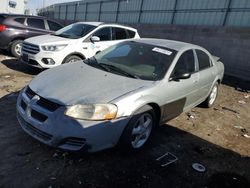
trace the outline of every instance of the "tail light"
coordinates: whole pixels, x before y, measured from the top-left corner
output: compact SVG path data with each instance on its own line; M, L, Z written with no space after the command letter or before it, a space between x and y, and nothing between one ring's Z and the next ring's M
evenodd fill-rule
M5 31L7 27L5 26L7 25L4 25L0 24L0 32L1 32Z

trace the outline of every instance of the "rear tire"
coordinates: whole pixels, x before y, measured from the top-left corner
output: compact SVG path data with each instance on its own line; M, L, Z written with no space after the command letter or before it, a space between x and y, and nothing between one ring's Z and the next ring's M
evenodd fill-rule
M63 60L63 64L68 63L73 63L79 61L81 61L83 59L81 58L80 57L75 55L71 55L71 56L66 57L64 61Z
M213 106L214 105L218 95L219 84L217 81L213 86L211 91L209 95L205 101L203 103L204 107L209 108Z
M23 41L24 40L16 40L12 42L10 47L10 51L13 56L17 58L19 58L21 55L21 49Z
M142 149L148 141L150 138L153 130L156 124L156 116L154 111L151 106L147 105L139 109L133 116L124 130L122 135L120 139L120 145L123 150L128 151L137 151Z

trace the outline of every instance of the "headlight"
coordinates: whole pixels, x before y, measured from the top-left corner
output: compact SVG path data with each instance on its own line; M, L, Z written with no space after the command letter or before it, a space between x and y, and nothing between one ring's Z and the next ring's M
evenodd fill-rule
M91 104L89 105L76 105L69 107L68 108L65 112L65 115L69 116L73 118L79 119L90 120L110 120L115 118L117 113L117 106L113 104Z
M65 44L61 45L45 45L41 47L44 51L59 51L66 47L67 45L68 44Z

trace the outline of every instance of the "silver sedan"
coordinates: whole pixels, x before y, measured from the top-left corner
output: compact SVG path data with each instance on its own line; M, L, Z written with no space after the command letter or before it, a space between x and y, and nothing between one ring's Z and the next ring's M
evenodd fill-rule
M155 127L202 103L205 107L210 107L215 103L218 93L218 87L222 80L224 72L224 67L217 57L213 56L205 49L196 45L175 41L156 39L139 39L120 43L101 52L89 59L79 62L64 65L45 71L37 76L33 81L20 92L17 103L17 118L23 130L36 139L48 145L65 150L78 151L82 150L93 152L119 145L129 150L139 150L145 145Z

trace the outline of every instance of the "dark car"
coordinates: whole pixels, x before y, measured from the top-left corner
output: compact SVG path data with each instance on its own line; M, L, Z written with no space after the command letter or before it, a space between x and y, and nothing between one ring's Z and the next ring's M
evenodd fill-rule
M18 57L20 57L21 51L21 46L24 39L35 36L51 33L60 29L64 26L63 25L59 23L44 17L34 16L25 15L9 14L0 14L0 49L9 50L13 56Z

